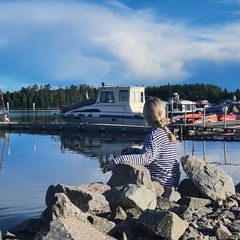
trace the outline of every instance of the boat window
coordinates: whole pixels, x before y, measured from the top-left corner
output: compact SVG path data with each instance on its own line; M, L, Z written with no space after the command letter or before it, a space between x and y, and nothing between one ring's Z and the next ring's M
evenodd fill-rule
M127 90L120 90L119 93L119 102L128 102L129 100L129 91Z
M138 92L131 92L131 101L132 103L136 103L140 102L141 98L140 93Z
M112 91L102 91L100 94L100 102L103 103L113 103L115 102L114 95Z
M144 95L142 91L141 94L141 102L144 102Z

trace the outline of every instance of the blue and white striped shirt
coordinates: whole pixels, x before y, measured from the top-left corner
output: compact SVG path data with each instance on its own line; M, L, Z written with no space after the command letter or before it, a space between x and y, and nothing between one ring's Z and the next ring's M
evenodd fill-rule
M157 127L152 129L149 133L146 138L142 149L134 148L128 148L128 155L122 155L112 160L117 164L128 162L144 165L150 172L152 180L158 181L164 188L171 187L178 187L180 178L180 174L179 161L177 160L176 147L176 143L170 141L169 137L165 130L160 127Z

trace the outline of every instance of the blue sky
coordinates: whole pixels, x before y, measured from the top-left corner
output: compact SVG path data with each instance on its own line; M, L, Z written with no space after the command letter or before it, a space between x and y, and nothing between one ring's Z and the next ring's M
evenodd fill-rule
M56 1L44 0L27 1L19 0L0 0L0 86L3 92L19 90L24 87L49 84L54 88L85 84L97 87L103 82L109 85L134 85L157 86L168 84L184 84L207 83L217 85L230 91L234 91L240 88L240 0L121 0L117 1L105 0L60 0Z

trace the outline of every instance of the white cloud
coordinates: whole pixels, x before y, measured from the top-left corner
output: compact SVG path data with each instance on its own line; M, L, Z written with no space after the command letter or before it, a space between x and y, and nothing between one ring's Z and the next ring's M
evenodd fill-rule
M207 28L196 28L170 21L160 22L154 22L155 17L149 9L139 12L129 8L115 1L111 5L99 6L80 2L60 1L18 1L9 3L8 1L0 4L0 57L8 58L5 63L16 64L14 71L6 64L1 67L5 75L12 74L17 78L23 73L28 80L37 76L37 81L44 79L55 81L54 85L66 81L72 82L77 79L88 84L98 84L103 81L112 84L116 82L151 85L163 82L175 83L183 81L192 75L191 70L186 68L186 63L195 60L207 60L219 62L240 60L240 45L238 41L240 32L240 24L229 25ZM6 72L9 67L10 73Z

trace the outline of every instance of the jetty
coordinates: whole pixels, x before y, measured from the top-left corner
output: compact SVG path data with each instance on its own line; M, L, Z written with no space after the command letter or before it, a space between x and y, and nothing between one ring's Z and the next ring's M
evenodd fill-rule
M0 131L2 130L15 133L50 134L65 134L63 133L72 134L80 133L82 134L91 132L98 134L113 134L117 133L130 135L133 134L147 134L151 128L147 126L131 125L109 124L90 124L86 123L76 124L68 124L64 123L60 124L56 123L14 123L8 122L10 123L0 123ZM169 124L168 126L177 138L181 140L186 139L211 139L215 140L220 137L231 140L240 140L240 120L233 120L231 121L219 121L214 123L198 124Z

